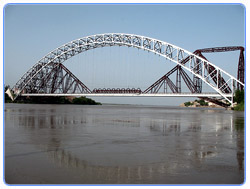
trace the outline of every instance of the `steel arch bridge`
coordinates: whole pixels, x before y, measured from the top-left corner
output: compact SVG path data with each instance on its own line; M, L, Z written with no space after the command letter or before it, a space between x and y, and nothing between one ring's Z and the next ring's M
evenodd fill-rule
M59 47L49 53L41 59L24 74L17 82L12 89L8 91L9 96L14 100L19 96L94 96L193 96L210 99L213 97L222 98L233 105L233 97L236 86L242 90L244 87L244 62L243 47L240 48L241 52L239 67L241 66L241 75L236 78L217 66L208 61L201 53L206 51L198 50L193 53L169 43L159 40L143 36L133 34L117 33L107 33L101 34L93 35L74 40ZM86 51L97 48L107 47L108 46L124 46L136 48L151 52L164 58L176 63L176 66L144 91L137 89L97 89L91 90L85 85L72 73L65 67L62 63L72 57ZM213 89L215 93L208 94L202 93L202 81ZM181 93L181 86L180 84L181 76L190 90L190 93ZM167 86L172 90L172 94L168 93L159 93L160 88L166 88ZM176 71L176 84L169 79L169 76ZM193 80L187 75L186 71L193 75ZM218 52L222 52L220 48L215 48Z

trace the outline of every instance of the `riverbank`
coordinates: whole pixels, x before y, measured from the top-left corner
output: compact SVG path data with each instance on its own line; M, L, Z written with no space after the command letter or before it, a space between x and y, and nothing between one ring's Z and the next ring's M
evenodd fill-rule
M209 102L205 104L200 104L199 102L195 101L188 101L190 102L186 102L179 105L181 107L185 107L198 108L196 107L205 108L225 108L220 106ZM244 111L244 102L240 102L242 103L237 104L233 107L230 107L230 106L225 109L231 110L238 111Z
M99 102L97 102L89 98L85 97L19 97L14 101L13 101L5 95L5 103L13 103L30 104L68 104L85 105L101 105L101 103Z
M222 107L216 104L209 102L207 102L203 100L196 100L194 101L190 101L183 103L178 106L183 107L195 107L193 108L198 107L202 107L207 108L205 107L210 108L222 108Z
M245 107L244 109L244 102L242 102L238 104L233 108L233 110L238 111L244 111Z

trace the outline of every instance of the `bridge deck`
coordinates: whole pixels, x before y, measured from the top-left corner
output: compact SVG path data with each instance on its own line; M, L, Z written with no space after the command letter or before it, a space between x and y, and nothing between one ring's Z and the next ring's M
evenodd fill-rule
M145 94L133 93L93 93L68 94L46 94L41 93L37 94L21 94L21 96L79 96L98 97L221 97L221 95L217 93L149 93ZM232 97L232 94L225 94L226 97Z

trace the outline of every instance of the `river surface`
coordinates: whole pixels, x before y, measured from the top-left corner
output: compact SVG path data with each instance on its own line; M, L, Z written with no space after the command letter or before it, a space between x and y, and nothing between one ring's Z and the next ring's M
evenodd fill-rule
M9 184L240 184L244 182L244 112L238 112L222 109L182 108L178 107L158 106L116 105L89 106L85 105L61 105L5 104L5 151L4 155L5 177L5 182Z

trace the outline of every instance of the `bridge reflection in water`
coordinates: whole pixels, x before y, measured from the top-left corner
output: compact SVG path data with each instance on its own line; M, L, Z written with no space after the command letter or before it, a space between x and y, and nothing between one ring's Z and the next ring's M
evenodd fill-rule
M6 108L11 110L9 116L6 111L6 118L7 130L10 124L14 127L19 126L21 134L27 136L27 141L35 146L39 153L47 153L48 160L52 162L60 169L73 171L72 176L78 178L77 183L155 183L197 183L226 182L231 182L227 177L226 172L241 172L243 180L244 160L244 134L242 126L242 116L224 110L186 109L173 109L132 106L113 106L91 107L67 106L67 109L61 108L65 106L33 106L21 105L21 106ZM204 173L216 174L206 178L198 179L194 178ZM212 177L217 177L216 171L225 173L221 181ZM19 156L26 155L16 151L17 156L7 156L6 161ZM71 178L65 178L63 182L68 183ZM214 119L208 122L210 118Z

